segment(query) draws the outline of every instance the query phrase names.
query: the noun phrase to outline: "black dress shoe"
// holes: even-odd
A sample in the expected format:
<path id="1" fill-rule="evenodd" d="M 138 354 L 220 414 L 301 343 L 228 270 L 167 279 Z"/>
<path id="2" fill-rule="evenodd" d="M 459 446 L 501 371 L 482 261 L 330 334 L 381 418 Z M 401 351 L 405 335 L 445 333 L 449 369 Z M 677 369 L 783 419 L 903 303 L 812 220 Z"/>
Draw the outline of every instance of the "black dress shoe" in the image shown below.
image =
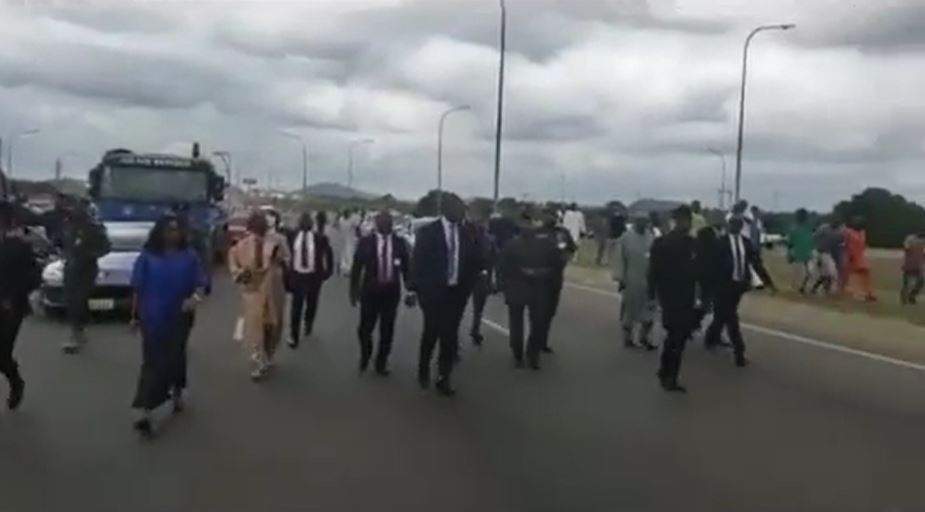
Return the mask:
<path id="1" fill-rule="evenodd" d="M 8 407 L 11 411 L 17 409 L 22 402 L 23 398 L 25 384 L 23 380 L 19 379 L 11 384 L 10 393 L 7 402 Z"/>
<path id="2" fill-rule="evenodd" d="M 481 346 L 484 340 L 484 336 L 480 333 L 474 332 L 469 334 L 471 335 L 470 336 L 474 345 L 479 346 Z"/>
<path id="3" fill-rule="evenodd" d="M 531 370 L 537 371 L 541 369 L 541 367 L 538 360 L 534 359 L 533 359 L 529 361 L 529 366 Z"/>
<path id="4" fill-rule="evenodd" d="M 369 364 L 369 360 L 370 359 L 366 358 L 365 359 L 361 359 L 359 363 L 359 372 L 361 373 L 365 373 L 368 368 Z"/>
<path id="5" fill-rule="evenodd" d="M 447 397 L 451 397 L 455 395 L 456 391 L 447 378 L 442 378 L 437 381 L 435 387 L 438 393 L 442 395 Z"/>
<path id="6" fill-rule="evenodd" d="M 735 365 L 738 367 L 745 367 L 749 365 L 749 361 L 744 355 L 742 356 L 737 356 L 735 359 Z"/>
<path id="7" fill-rule="evenodd" d="M 149 438 L 153 437 L 153 431 L 151 423 L 149 419 L 145 418 L 137 421 L 133 424 L 134 430 L 138 432 L 141 436 L 145 438 Z"/>
<path id="8" fill-rule="evenodd" d="M 517 369 L 521 369 L 525 368 L 524 360 L 521 358 L 516 358 L 515 356 L 514 363 L 514 367 Z"/>
<path id="9" fill-rule="evenodd" d="M 419 371 L 418 376 L 418 380 L 419 386 L 423 389 L 428 389 L 430 386 L 430 376 L 428 372 L 423 372 Z"/>
<path id="10" fill-rule="evenodd" d="M 550 354 L 554 354 L 554 351 L 551 347 L 547 346 L 546 346 L 541 349 L 543 353 Z"/>
<path id="11" fill-rule="evenodd" d="M 376 369 L 376 373 L 380 376 L 385 377 L 389 376 L 391 373 L 389 369 L 385 367 L 377 367 Z"/>
<path id="12" fill-rule="evenodd" d="M 640 347 L 637 344 L 632 341 L 625 341 L 624 343 L 624 347 L 628 349 L 635 349 Z"/>
<path id="13" fill-rule="evenodd" d="M 676 380 L 672 379 L 661 379 L 661 385 L 664 390 L 670 392 L 686 393 L 687 391 L 685 387 L 680 385 Z"/>
<path id="14" fill-rule="evenodd" d="M 647 340 L 643 340 L 640 345 L 647 351 L 652 351 L 657 349 L 658 347 Z"/>

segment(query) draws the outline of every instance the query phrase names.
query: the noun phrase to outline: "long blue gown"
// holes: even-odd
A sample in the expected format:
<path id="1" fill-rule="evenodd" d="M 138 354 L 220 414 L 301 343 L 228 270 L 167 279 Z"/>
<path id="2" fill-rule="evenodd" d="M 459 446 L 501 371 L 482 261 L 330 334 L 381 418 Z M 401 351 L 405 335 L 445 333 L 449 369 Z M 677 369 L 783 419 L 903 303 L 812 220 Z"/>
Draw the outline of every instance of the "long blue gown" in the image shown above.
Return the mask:
<path id="1" fill-rule="evenodd" d="M 197 288 L 204 288 L 208 284 L 206 275 L 197 255 L 192 249 L 164 251 L 160 254 L 145 250 L 140 254 L 133 268 L 132 285 L 138 297 L 138 310 L 141 326 L 143 360 L 133 407 L 152 410 L 168 399 L 170 391 L 182 389 L 186 386 L 186 341 L 192 325 L 192 316 L 182 311 L 183 300 L 193 295 Z"/>

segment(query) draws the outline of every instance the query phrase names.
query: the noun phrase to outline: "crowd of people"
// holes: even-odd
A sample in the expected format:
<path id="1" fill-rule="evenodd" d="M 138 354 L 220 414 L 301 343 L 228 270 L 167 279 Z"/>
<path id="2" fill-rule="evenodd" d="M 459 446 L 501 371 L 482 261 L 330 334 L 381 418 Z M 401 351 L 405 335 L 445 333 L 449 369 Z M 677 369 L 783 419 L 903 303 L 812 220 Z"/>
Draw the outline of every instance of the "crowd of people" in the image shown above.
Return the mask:
<path id="1" fill-rule="evenodd" d="M 508 309 L 509 342 L 514 367 L 541 370 L 543 356 L 555 352 L 548 339 L 564 284 L 566 266 L 573 261 L 588 227 L 583 213 L 573 204 L 563 212 L 530 206 L 485 217 L 469 215 L 466 204 L 455 194 L 444 194 L 441 215 L 418 229 L 411 240 L 395 232 L 392 212 L 344 211 L 329 222 L 327 212 L 302 212 L 290 230 L 276 211 L 254 210 L 247 219 L 247 234 L 228 251 L 228 268 L 240 297 L 241 308 L 234 331 L 249 353 L 251 378 L 257 382 L 272 374 L 278 348 L 288 329 L 288 346 L 295 351 L 312 334 L 325 283 L 335 275 L 348 278 L 348 303 L 357 309 L 358 370 L 388 377 L 397 313 L 402 304 L 422 312 L 417 378 L 422 389 L 432 386 L 443 396 L 454 396 L 453 371 L 460 361 L 459 331 L 467 306 L 472 304 L 469 334 L 474 346 L 483 344 L 482 318 L 489 296 L 500 293 Z M 703 341 L 708 350 L 730 347 L 737 367 L 749 365 L 737 310 L 744 294 L 757 287 L 777 288 L 762 259 L 763 228 L 759 209 L 738 202 L 723 220 L 709 223 L 698 201 L 675 209 L 666 223 L 658 213 L 616 214 L 592 229 L 598 241 L 597 261 L 609 260 L 622 298 L 619 313 L 623 344 L 630 349 L 657 350 L 651 336 L 658 318 L 665 330 L 658 378 L 665 391 L 684 392 L 679 376 L 684 347 L 704 327 Z M 195 248 L 195 233 L 183 211 L 173 211 L 157 220 L 133 268 L 132 326 L 141 334 L 141 364 L 133 407 L 138 413 L 134 427 L 144 437 L 153 434 L 151 412 L 170 400 L 176 413 L 182 411 L 187 368 L 186 345 L 195 322 L 195 311 L 212 289 L 206 262 Z M 837 293 L 857 281 L 866 300 L 874 300 L 862 218 L 811 227 L 808 212 L 800 209 L 786 238 L 788 260 L 793 268 L 792 286 L 801 293 Z M 28 296 L 40 283 L 40 268 L 28 244 L 16 232 L 16 214 L 7 202 L 0 204 L 0 368 L 10 384 L 9 408 L 16 408 L 22 400 L 25 383 L 12 356 L 18 329 L 29 310 Z M 52 234 L 66 255 L 64 277 L 71 334 L 63 346 L 65 353 L 77 353 L 86 342 L 87 300 L 96 276 L 96 260 L 110 249 L 106 233 L 86 207 L 63 205 Z M 923 285 L 924 236 L 910 236 L 905 245 L 902 302 L 914 303 Z"/>

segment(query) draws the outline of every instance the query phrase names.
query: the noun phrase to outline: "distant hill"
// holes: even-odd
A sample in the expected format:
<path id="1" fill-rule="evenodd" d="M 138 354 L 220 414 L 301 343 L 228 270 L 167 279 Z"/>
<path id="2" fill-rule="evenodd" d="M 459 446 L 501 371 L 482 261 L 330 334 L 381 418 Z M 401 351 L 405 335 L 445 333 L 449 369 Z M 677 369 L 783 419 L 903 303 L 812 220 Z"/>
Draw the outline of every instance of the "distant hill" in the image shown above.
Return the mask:
<path id="1" fill-rule="evenodd" d="M 87 193 L 87 185 L 82 181 L 69 178 L 59 180 L 34 181 L 20 180 L 15 179 L 11 180 L 13 188 L 18 194 L 22 194 L 28 197 L 38 195 L 50 195 L 59 192 L 69 195 L 85 197 Z"/>
<path id="2" fill-rule="evenodd" d="M 368 200 L 377 198 L 380 196 L 356 190 L 337 183 L 324 182 L 311 185 L 307 188 L 308 195 L 318 197 L 340 199 L 351 199 L 356 198 Z"/>
<path id="3" fill-rule="evenodd" d="M 684 204 L 683 202 L 670 200 L 648 199 L 641 199 L 631 203 L 628 207 L 629 214 L 634 214 L 638 213 L 647 214 L 654 211 L 661 213 L 668 212 Z"/>

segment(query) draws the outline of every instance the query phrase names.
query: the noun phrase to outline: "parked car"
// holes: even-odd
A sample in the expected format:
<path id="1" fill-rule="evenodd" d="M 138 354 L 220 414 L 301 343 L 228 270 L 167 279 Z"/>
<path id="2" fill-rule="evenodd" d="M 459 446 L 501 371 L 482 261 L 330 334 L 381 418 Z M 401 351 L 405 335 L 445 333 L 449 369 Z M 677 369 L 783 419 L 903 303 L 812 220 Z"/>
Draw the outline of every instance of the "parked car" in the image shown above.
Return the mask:
<path id="1" fill-rule="evenodd" d="M 96 312 L 106 312 L 110 311 L 127 312 L 131 309 L 132 296 L 131 281 L 133 266 L 153 226 L 153 222 L 113 222 L 104 224 L 111 243 L 111 252 L 98 259 L 99 271 L 96 280 L 96 285 L 91 293 L 88 305 L 90 310 Z M 40 302 L 47 314 L 60 314 L 66 310 L 63 287 L 64 259 L 55 259 L 45 266 L 42 275 L 42 282 Z"/>

